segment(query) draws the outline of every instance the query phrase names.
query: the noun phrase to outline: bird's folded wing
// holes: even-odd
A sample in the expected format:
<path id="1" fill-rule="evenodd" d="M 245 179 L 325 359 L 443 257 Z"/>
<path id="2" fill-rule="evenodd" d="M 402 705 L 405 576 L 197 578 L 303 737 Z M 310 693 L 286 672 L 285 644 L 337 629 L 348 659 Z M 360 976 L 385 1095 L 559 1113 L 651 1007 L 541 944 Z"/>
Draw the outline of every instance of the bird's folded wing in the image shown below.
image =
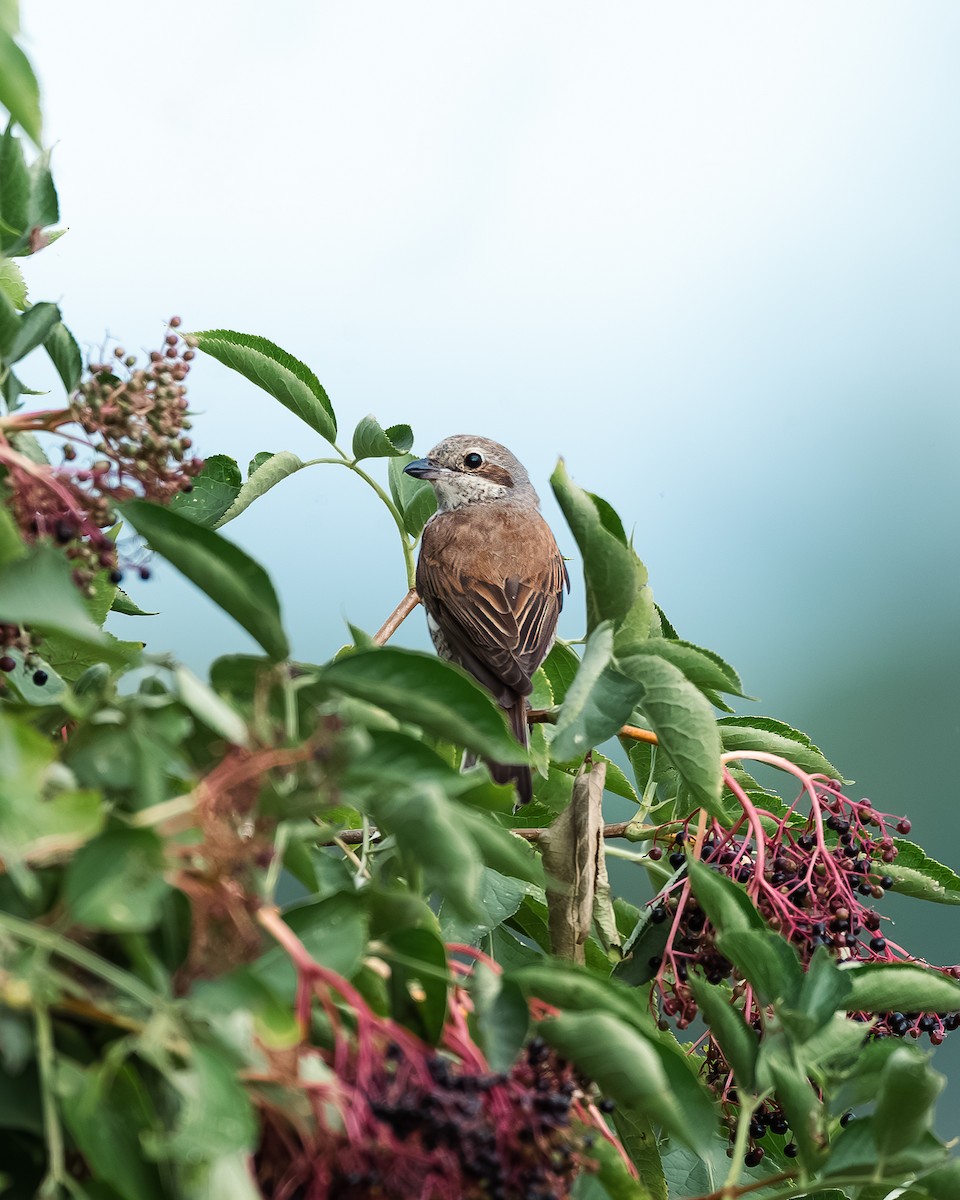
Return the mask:
<path id="1" fill-rule="evenodd" d="M 417 577 L 418 589 L 425 606 L 440 629 L 452 656 L 492 690 L 495 695 L 505 688 L 521 696 L 530 693 L 532 676 L 549 650 L 553 639 L 567 575 L 559 550 L 538 571 L 529 573 L 525 580 L 514 576 L 481 579 L 470 573 L 452 573 L 426 553 L 421 553 Z"/>

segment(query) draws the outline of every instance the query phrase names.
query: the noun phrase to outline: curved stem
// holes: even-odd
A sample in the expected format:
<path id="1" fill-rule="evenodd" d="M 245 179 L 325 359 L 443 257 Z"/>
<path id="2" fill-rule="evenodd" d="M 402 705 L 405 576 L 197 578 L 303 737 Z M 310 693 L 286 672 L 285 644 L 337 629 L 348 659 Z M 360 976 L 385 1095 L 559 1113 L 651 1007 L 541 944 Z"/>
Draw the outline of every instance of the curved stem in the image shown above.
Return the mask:
<path id="1" fill-rule="evenodd" d="M 396 524 L 400 537 L 407 578 L 408 588 L 413 589 L 415 585 L 415 577 L 416 569 L 414 555 L 415 540 L 409 536 L 403 522 L 403 516 L 391 497 L 376 480 L 357 464 L 357 460 L 351 458 L 335 443 L 334 448 L 340 456 L 339 458 L 318 458 L 306 461 L 302 464 L 304 467 L 318 465 L 339 465 L 347 468 L 364 480 L 372 489 L 385 506 Z"/>
<path id="2" fill-rule="evenodd" d="M 0 911 L 0 927 L 16 938 L 42 948 L 47 952 L 71 961 L 150 1009 L 161 1009 L 165 1003 L 163 998 L 134 976 L 74 942 L 60 936 L 53 930 L 34 925 L 30 922 Z"/>

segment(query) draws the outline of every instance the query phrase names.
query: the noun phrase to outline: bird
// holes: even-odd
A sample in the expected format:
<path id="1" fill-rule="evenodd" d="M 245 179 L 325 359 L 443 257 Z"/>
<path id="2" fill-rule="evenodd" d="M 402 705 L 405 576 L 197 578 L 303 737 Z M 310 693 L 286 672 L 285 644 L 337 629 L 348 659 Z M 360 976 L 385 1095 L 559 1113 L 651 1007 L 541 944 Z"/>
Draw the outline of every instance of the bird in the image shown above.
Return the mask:
<path id="1" fill-rule="evenodd" d="M 527 698 L 533 688 L 533 677 L 553 644 L 565 589 L 569 591 L 569 576 L 554 535 L 539 510 L 539 498 L 522 464 L 505 446 L 482 436 L 457 434 L 440 441 L 425 457 L 406 464 L 405 473 L 431 483 L 439 506 L 424 527 L 416 572 L 416 589 L 426 612 L 429 631 L 438 656 L 461 666 L 486 689 L 505 712 L 512 731 L 522 746 L 528 747 Z M 487 763 L 496 782 L 515 784 L 519 805 L 533 798 L 530 766 Z"/>

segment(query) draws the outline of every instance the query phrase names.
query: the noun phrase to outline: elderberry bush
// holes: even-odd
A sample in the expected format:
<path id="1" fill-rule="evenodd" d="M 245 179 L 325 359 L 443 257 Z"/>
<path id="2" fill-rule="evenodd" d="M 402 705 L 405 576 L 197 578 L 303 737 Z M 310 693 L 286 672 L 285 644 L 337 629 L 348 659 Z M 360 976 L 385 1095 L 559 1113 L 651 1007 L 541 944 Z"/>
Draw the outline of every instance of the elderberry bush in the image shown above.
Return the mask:
<path id="1" fill-rule="evenodd" d="M 46 155 L 23 144 L 41 130 L 31 66 L 1 22 L 0 51 L 12 121 L 0 143 L 0 1195 L 11 1199 L 63 1196 L 91 1200 L 384 1198 L 730 1200 L 757 1193 L 773 1200 L 881 1200 L 899 1189 L 912 1200 L 956 1200 L 958 1165 L 931 1126 L 942 1081 L 930 1054 L 960 1023 L 960 984 L 955 963 L 926 964 L 893 938 L 883 899 L 892 890 L 928 903 L 959 903 L 960 877 L 912 843 L 901 797 L 854 798 L 836 768 L 805 735 L 775 718 L 731 715 L 723 697 L 742 697 L 740 677 L 720 656 L 681 639 L 653 598 L 645 570 L 613 509 L 558 467 L 550 481 L 582 560 L 585 638 L 555 645 L 534 682 L 530 761 L 537 772 L 533 802 L 516 814 L 512 789 L 495 784 L 482 762 L 524 758 L 491 697 L 452 665 L 351 627 L 351 642 L 313 663 L 292 661 L 279 598 L 265 570 L 221 530 L 297 471 L 339 465 L 342 488 L 370 487 L 398 537 L 397 600 L 413 584 L 416 544 L 434 503 L 430 487 L 402 473 L 415 440 L 410 426 L 360 418 L 346 449 L 332 402 L 312 369 L 265 337 L 222 329 L 186 332 L 174 317 L 146 359 L 115 347 L 85 364 L 55 304 L 28 303 L 20 264 L 57 237 L 58 205 Z M 224 655 L 200 679 L 151 640 L 143 601 L 154 558 L 180 571 L 253 638 L 261 652 Z M 246 378 L 303 421 L 302 446 L 256 455 L 245 472 L 226 454 L 195 456 L 186 378 L 194 398 Z M 64 391 L 40 405 L 28 385 L 33 354 L 50 356 Z M 608 843 L 626 857 L 614 897 L 604 862 Z M 633 815 L 605 824 L 603 807 L 614 795 Z M 749 772 L 771 767 L 783 786 L 766 788 Z M 619 737 L 627 771 L 602 753 Z"/>

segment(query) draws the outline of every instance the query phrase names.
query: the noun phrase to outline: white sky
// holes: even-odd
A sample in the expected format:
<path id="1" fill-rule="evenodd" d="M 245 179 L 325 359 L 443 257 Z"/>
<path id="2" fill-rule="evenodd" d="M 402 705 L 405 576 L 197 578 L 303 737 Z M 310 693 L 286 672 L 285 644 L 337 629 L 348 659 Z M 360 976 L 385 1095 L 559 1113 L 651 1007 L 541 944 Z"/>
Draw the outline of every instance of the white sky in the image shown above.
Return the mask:
<path id="1" fill-rule="evenodd" d="M 58 298 L 81 343 L 96 344 L 107 330 L 128 345 L 151 346 L 169 312 L 181 312 L 188 328 L 225 326 L 270 337 L 311 364 L 329 391 L 346 434 L 364 413 L 413 423 L 421 452 L 451 431 L 482 432 L 506 441 L 528 465 L 557 523 L 546 480 L 559 452 L 582 484 L 608 496 L 637 535 L 657 595 L 686 636 L 724 651 L 749 678 L 818 637 L 869 656 L 873 639 L 896 618 L 899 601 L 885 588 L 895 539 L 900 572 L 912 571 L 928 625 L 960 598 L 952 515 L 956 510 L 960 170 L 957 151 L 959 8 L 951 3 L 457 3 L 194 4 L 180 8 L 104 0 L 93 6 L 25 0 L 22 23 L 39 75 L 68 236 L 28 265 L 33 298 Z M 312 472 L 290 481 L 229 531 L 267 564 L 281 588 L 298 653 L 318 659 L 340 642 L 343 615 L 374 628 L 403 585 L 389 527 L 349 479 Z M 200 450 L 246 458 L 263 448 L 322 454 L 313 435 L 266 397 L 215 363 L 191 376 Z M 163 572 L 150 597 L 165 608 L 150 637 L 200 660 L 246 641 Z M 805 583 L 847 576 L 829 607 L 804 601 Z M 579 628 L 580 599 L 574 595 L 567 634 Z"/>

